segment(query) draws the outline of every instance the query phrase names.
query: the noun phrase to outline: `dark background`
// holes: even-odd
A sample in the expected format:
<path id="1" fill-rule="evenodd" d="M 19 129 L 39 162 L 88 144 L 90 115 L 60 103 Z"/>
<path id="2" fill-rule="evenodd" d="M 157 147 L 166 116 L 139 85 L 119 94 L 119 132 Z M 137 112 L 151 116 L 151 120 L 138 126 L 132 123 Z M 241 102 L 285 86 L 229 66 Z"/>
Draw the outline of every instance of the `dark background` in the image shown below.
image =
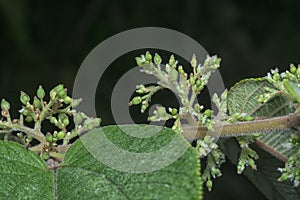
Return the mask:
<path id="1" fill-rule="evenodd" d="M 222 58 L 222 65 L 220 70 L 226 87 L 230 88 L 234 83 L 244 78 L 264 76 L 272 67 L 278 67 L 282 70 L 286 69 L 290 63 L 300 63 L 300 39 L 299 13 L 300 1 L 261 0 L 251 1 L 242 0 L 238 1 L 195 0 L 177 1 L 166 0 L 134 1 L 111 0 L 107 1 L 88 0 L 76 1 L 61 1 L 57 0 L 47 1 L 29 0 L 25 1 L 9 0 L 0 0 L 0 95 L 13 103 L 12 108 L 16 114 L 19 107 L 18 99 L 19 91 L 23 90 L 32 95 L 40 83 L 47 90 L 61 82 L 66 85 L 71 93 L 77 70 L 85 57 L 96 45 L 113 35 L 132 28 L 152 26 L 172 29 L 183 33 L 191 37 L 201 44 L 210 54 L 216 54 Z M 213 192 L 205 192 L 205 199 L 253 199 L 264 200 L 264 196 L 243 176 L 236 174 L 236 169 L 228 163 L 223 166 L 223 176 L 215 181 Z M 103 125 L 114 123 L 110 110 L 110 97 L 113 86 L 121 75 L 131 68 L 135 66 L 134 57 L 140 55 L 141 51 L 134 51 L 121 57 L 112 64 L 99 83 L 99 87 L 96 98 L 98 103 L 97 112 L 103 119 Z M 204 104 L 207 104 L 208 97 L 204 97 Z M 141 121 L 145 120 L 145 116 L 140 117 Z M 165 58 L 171 53 L 164 53 Z M 157 98 L 157 102 L 165 100 Z"/>

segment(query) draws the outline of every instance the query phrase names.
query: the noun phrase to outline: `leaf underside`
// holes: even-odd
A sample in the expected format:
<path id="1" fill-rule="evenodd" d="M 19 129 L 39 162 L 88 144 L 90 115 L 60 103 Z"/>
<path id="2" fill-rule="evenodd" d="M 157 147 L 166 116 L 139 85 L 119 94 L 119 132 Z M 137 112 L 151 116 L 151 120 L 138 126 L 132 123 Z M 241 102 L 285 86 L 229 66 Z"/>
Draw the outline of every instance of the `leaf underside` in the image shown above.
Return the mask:
<path id="1" fill-rule="evenodd" d="M 292 104 L 287 97 L 283 95 L 279 95 L 271 99 L 265 104 L 257 103 L 258 96 L 265 93 L 264 87 L 273 87 L 267 80 L 260 78 L 262 79 L 247 79 L 240 82 L 230 89 L 228 96 L 228 106 L 229 114 L 231 115 L 235 113 L 246 113 L 254 117 L 272 117 L 285 115 L 293 112 L 294 110 Z M 284 163 L 277 158 L 262 150 L 255 145 L 253 145 L 259 156 L 257 162 L 258 170 L 254 171 L 250 169 L 246 169 L 245 173 L 247 176 L 268 199 L 283 200 L 295 200 L 300 199 L 300 189 L 294 187 L 288 182 L 278 182 L 277 180 L 280 176 L 280 172 L 278 171 L 278 167 L 283 167 Z M 259 137 L 257 142 L 268 151 L 279 155 L 283 157 L 287 157 L 293 154 L 296 150 L 289 147 L 288 143 L 292 134 L 300 134 L 295 130 L 289 129 L 287 130 L 275 130 Z M 237 164 L 239 156 L 239 146 L 233 138 L 229 140 L 223 141 L 221 145 L 227 156 L 233 163 Z"/>
<path id="2" fill-rule="evenodd" d="M 54 171 L 48 170 L 45 162 L 32 152 L 17 144 L 0 141 L 0 155 L 6 155 L 0 159 L 1 166 L 0 181 L 0 199 L 4 196 L 8 199 L 38 199 L 201 199 L 200 168 L 199 160 L 196 152 L 183 138 L 179 138 L 185 146 L 186 150 L 179 158 L 169 165 L 153 172 L 137 173 L 123 172 L 112 168 L 97 160 L 87 149 L 83 137 L 73 144 L 66 154 L 65 159 L 59 168 Z M 108 126 L 91 132 L 82 137 L 94 134 L 101 134 L 105 133 L 106 137 L 114 144 L 127 151 L 138 153 L 150 153 L 153 151 L 157 151 L 171 142 L 176 135 L 171 129 L 164 128 L 152 137 L 146 138 L 140 138 L 129 136 L 116 126 Z M 146 125 L 128 125 L 122 127 L 135 133 L 157 131 L 157 127 Z M 97 146 L 99 152 L 103 152 L 107 151 L 106 146 Z M 168 154 L 160 156 L 157 160 L 158 163 L 167 158 Z M 9 160 L 14 160 L 12 164 Z"/>

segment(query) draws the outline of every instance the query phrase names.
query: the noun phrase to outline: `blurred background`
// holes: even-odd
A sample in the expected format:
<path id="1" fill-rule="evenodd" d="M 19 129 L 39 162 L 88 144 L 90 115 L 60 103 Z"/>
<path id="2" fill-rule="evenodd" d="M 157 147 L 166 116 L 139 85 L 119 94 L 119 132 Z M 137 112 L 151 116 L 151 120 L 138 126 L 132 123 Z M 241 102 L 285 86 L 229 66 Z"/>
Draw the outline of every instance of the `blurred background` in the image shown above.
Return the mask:
<path id="1" fill-rule="evenodd" d="M 300 2 L 291 0 L 284 1 L 276 0 L 230 1 L 202 0 L 170 1 L 172 0 L 132 1 L 112 0 L 108 1 L 90 0 L 72 1 L 0 0 L 0 98 L 4 97 L 12 103 L 12 109 L 16 115 L 20 106 L 18 102 L 19 91 L 24 90 L 32 96 L 40 83 L 48 90 L 59 83 L 63 83 L 71 93 L 76 74 L 83 60 L 92 49 L 107 38 L 123 31 L 134 28 L 151 26 L 169 28 L 183 33 L 193 38 L 205 48 L 211 55 L 216 54 L 222 58 L 222 62 L 220 70 L 226 88 L 230 88 L 234 83 L 244 78 L 265 76 L 270 69 L 276 67 L 284 71 L 291 63 L 300 64 L 300 35 L 299 16 Z M 122 56 L 111 65 L 99 82 L 96 98 L 97 102 L 97 112 L 103 119 L 103 125 L 115 124 L 110 109 L 110 96 L 115 83 L 124 73 L 136 65 L 134 58 L 147 50 L 132 51 Z M 205 199 L 254 199 L 261 200 L 266 199 L 245 176 L 236 174 L 236 170 L 232 164 L 228 163 L 223 166 L 223 176 L 215 181 L 213 192 L 205 192 Z M 138 123 L 146 123 L 146 115 L 140 115 L 137 108 L 133 108 L 131 113 Z M 165 101 L 164 94 L 159 94 L 154 98 L 154 103 L 164 103 L 174 104 L 174 101 Z M 209 106 L 209 99 L 207 95 L 198 100 L 204 104 Z M 173 52 L 162 52 L 165 59 Z M 186 63 L 186 61 L 179 59 L 180 62 Z"/>

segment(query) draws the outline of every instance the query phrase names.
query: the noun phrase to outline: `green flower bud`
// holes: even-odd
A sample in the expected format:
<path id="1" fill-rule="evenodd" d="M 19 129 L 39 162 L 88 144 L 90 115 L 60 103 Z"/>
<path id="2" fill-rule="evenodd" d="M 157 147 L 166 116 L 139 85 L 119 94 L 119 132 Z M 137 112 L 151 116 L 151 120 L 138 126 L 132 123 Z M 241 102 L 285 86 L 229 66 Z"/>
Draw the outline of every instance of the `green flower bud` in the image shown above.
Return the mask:
<path id="1" fill-rule="evenodd" d="M 172 116 L 173 115 L 176 115 L 178 112 L 179 111 L 175 108 L 174 107 L 171 111 Z"/>
<path id="2" fill-rule="evenodd" d="M 10 109 L 10 105 L 9 102 L 8 102 L 4 99 L 2 99 L 1 105 L 1 109 L 5 110 L 9 110 Z"/>
<path id="3" fill-rule="evenodd" d="M 197 87 L 200 87 L 202 85 L 202 81 L 199 79 L 197 79 L 196 84 Z"/>
<path id="4" fill-rule="evenodd" d="M 280 76 L 278 72 L 276 72 L 275 74 L 274 72 L 273 78 L 275 81 L 279 81 L 280 80 Z"/>
<path id="5" fill-rule="evenodd" d="M 132 105 L 137 105 L 141 103 L 142 102 L 142 98 L 139 96 L 135 97 L 134 97 L 131 102 Z"/>
<path id="6" fill-rule="evenodd" d="M 32 122 L 33 120 L 34 119 L 30 116 L 27 116 L 25 119 L 26 122 Z"/>
<path id="7" fill-rule="evenodd" d="M 202 113 L 208 117 L 211 117 L 212 113 L 212 110 L 208 109 L 204 111 L 206 112 Z"/>
<path id="8" fill-rule="evenodd" d="M 70 119 L 66 118 L 61 122 L 66 126 L 70 125 L 69 124 L 69 120 Z"/>
<path id="9" fill-rule="evenodd" d="M 46 135 L 46 140 L 51 143 L 53 142 L 53 138 L 52 134 L 48 132 Z"/>
<path id="10" fill-rule="evenodd" d="M 144 60 L 140 57 L 136 57 L 135 59 L 137 64 L 140 66 L 144 64 Z"/>
<path id="11" fill-rule="evenodd" d="M 288 174 L 287 173 L 283 173 L 279 179 L 280 181 L 284 181 L 288 179 Z"/>
<path id="12" fill-rule="evenodd" d="M 43 88 L 41 87 L 43 86 L 39 86 L 38 91 L 37 89 L 37 94 L 38 98 L 43 99 L 45 95 L 45 92 Z"/>
<path id="13" fill-rule="evenodd" d="M 54 88 L 52 89 L 58 92 L 59 91 L 63 89 L 64 89 L 64 88 L 63 84 L 60 84 L 58 85 Z"/>
<path id="14" fill-rule="evenodd" d="M 190 85 L 193 86 L 195 83 L 195 79 L 192 75 L 189 80 Z"/>
<path id="15" fill-rule="evenodd" d="M 50 159 L 50 155 L 48 153 L 44 152 L 43 151 L 41 158 L 42 156 L 42 159 L 46 160 Z"/>
<path id="16" fill-rule="evenodd" d="M 61 99 L 64 99 L 67 95 L 67 90 L 66 89 L 62 89 L 57 92 L 57 96 Z"/>
<path id="17" fill-rule="evenodd" d="M 191 66 L 194 68 L 196 68 L 197 64 L 196 56 L 194 55 L 193 54 L 191 62 Z"/>
<path id="18" fill-rule="evenodd" d="M 52 116 L 50 119 L 50 121 L 52 124 L 56 124 L 58 122 L 56 118 Z"/>
<path id="19" fill-rule="evenodd" d="M 23 136 L 23 133 L 19 132 L 17 133 L 17 137 L 22 138 L 23 138 L 24 134 Z"/>
<path id="20" fill-rule="evenodd" d="M 290 67 L 290 72 L 294 74 L 296 73 L 297 69 L 294 64 L 291 64 Z"/>
<path id="21" fill-rule="evenodd" d="M 158 65 L 161 64 L 162 60 L 160 56 L 156 53 L 155 54 L 154 59 L 154 63 Z"/>
<path id="22" fill-rule="evenodd" d="M 35 108 L 41 108 L 41 103 L 39 99 L 35 96 L 34 98 L 33 105 Z"/>
<path id="23" fill-rule="evenodd" d="M 75 108 L 81 103 L 82 99 L 73 99 L 71 103 L 71 105 L 74 109 Z"/>
<path id="24" fill-rule="evenodd" d="M 100 118 L 95 118 L 92 123 L 94 127 L 95 128 L 100 126 L 101 120 Z"/>
<path id="25" fill-rule="evenodd" d="M 180 65 L 178 68 L 178 72 L 181 74 L 185 74 L 185 73 L 182 66 Z"/>
<path id="26" fill-rule="evenodd" d="M 61 122 L 62 121 L 67 118 L 68 118 L 66 114 L 67 113 L 59 113 L 58 118 Z"/>
<path id="27" fill-rule="evenodd" d="M 57 138 L 56 136 L 57 140 L 60 140 L 64 138 L 66 134 L 64 131 L 61 131 L 57 133 Z"/>
<path id="28" fill-rule="evenodd" d="M 65 104 L 70 104 L 72 102 L 72 98 L 68 96 L 66 96 L 66 98 L 65 96 L 63 100 Z"/>
<path id="29" fill-rule="evenodd" d="M 152 56 L 148 50 L 145 55 L 145 59 L 150 62 L 152 61 Z"/>
<path id="30" fill-rule="evenodd" d="M 74 123 L 77 124 L 78 124 L 82 123 L 83 119 L 81 115 L 81 113 L 77 113 L 75 114 L 73 120 L 74 118 Z"/>
<path id="31" fill-rule="evenodd" d="M 141 112 L 144 113 L 144 112 L 147 108 L 147 106 L 146 105 L 142 105 L 141 108 Z"/>
<path id="32" fill-rule="evenodd" d="M 176 63 L 174 55 L 171 55 L 169 60 L 169 64 L 172 68 L 173 67 L 177 64 Z"/>
<path id="33" fill-rule="evenodd" d="M 58 137 L 57 136 L 57 133 L 59 132 L 55 131 L 54 130 L 53 137 L 54 138 Z"/>
<path id="34" fill-rule="evenodd" d="M 207 180 L 206 185 L 207 188 L 210 192 L 212 188 L 212 186 L 213 184 L 211 180 L 209 180 L 211 179 Z"/>
<path id="35" fill-rule="evenodd" d="M 297 72 L 296 70 L 297 75 L 300 75 L 300 67 L 298 65 Z"/>
<path id="36" fill-rule="evenodd" d="M 25 92 L 21 91 L 20 97 L 20 101 L 25 105 L 29 103 L 30 99 L 30 98 Z"/>

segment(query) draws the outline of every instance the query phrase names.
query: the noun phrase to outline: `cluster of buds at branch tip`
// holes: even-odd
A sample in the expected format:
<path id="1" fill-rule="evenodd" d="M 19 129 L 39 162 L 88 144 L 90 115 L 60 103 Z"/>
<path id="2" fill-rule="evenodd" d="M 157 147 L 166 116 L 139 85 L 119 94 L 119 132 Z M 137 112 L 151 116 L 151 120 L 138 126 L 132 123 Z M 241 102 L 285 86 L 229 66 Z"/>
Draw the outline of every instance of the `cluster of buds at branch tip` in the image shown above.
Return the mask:
<path id="1" fill-rule="evenodd" d="M 11 120 L 9 112 L 10 108 L 10 104 L 3 98 L 1 102 L 1 113 L 4 118 L 0 120 L 0 129 L 2 129 L 9 134 L 11 140 L 18 142 L 27 146 L 31 149 L 39 154 L 45 160 L 52 158 L 62 161 L 63 153 L 57 151 L 56 147 L 68 146 L 71 139 L 87 131 L 89 131 L 100 126 L 101 120 L 100 118 L 92 118 L 87 116 L 83 113 L 75 110 L 82 100 L 80 99 L 72 99 L 67 93 L 67 89 L 61 84 L 52 89 L 49 94 L 49 102 L 45 101 L 46 94 L 44 89 L 40 85 L 38 88 L 35 95 L 32 100 L 23 90 L 20 94 L 20 100 L 22 104 L 22 108 L 20 111 L 20 118 Z M 47 134 L 43 133 L 45 130 L 41 123 L 48 120 L 55 127 L 49 127 L 52 131 L 47 131 Z M 34 140 L 41 142 L 37 144 L 32 142 Z M 67 148 L 58 148 L 62 150 Z M 31 124 L 26 123 L 31 121 Z M 32 129 L 32 123 L 34 124 Z"/>

